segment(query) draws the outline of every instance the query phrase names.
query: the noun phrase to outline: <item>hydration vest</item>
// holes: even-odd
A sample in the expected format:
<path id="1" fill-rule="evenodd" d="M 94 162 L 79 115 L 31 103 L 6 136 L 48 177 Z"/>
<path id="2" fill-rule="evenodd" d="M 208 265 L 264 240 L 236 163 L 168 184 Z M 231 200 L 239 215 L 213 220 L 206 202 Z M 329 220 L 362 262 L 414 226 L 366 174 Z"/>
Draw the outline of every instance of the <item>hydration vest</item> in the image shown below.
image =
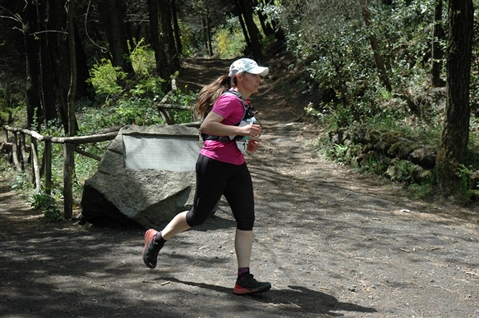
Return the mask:
<path id="1" fill-rule="evenodd" d="M 254 108 L 249 104 L 242 98 L 241 94 L 236 91 L 232 90 L 227 90 L 222 93 L 222 95 L 227 94 L 232 94 L 238 97 L 242 103 L 244 109 L 244 113 L 242 119 L 237 123 L 233 126 L 239 126 L 242 121 L 247 121 L 254 117 Z M 244 136 L 234 136 L 232 139 L 231 136 L 218 136 L 206 134 L 201 134 L 201 136 L 204 141 L 209 140 L 215 140 L 223 142 L 236 140 L 241 138 Z M 206 112 L 201 120 L 201 124 L 212 109 L 211 106 Z"/>

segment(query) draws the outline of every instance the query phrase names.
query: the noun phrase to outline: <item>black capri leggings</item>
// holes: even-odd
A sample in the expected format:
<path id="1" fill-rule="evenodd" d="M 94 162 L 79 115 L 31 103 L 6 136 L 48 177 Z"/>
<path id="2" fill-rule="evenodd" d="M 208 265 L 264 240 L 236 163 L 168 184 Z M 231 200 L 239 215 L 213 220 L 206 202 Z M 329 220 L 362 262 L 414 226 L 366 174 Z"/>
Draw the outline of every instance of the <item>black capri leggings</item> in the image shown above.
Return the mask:
<path id="1" fill-rule="evenodd" d="M 219 201 L 222 195 L 224 195 L 230 206 L 237 224 L 237 229 L 250 232 L 253 228 L 255 218 L 253 190 L 251 176 L 246 164 L 236 165 L 225 163 L 209 158 L 200 154 L 196 164 L 196 189 L 193 208 L 186 215 L 186 221 L 190 227 L 196 226 L 205 222 L 211 212 Z"/>

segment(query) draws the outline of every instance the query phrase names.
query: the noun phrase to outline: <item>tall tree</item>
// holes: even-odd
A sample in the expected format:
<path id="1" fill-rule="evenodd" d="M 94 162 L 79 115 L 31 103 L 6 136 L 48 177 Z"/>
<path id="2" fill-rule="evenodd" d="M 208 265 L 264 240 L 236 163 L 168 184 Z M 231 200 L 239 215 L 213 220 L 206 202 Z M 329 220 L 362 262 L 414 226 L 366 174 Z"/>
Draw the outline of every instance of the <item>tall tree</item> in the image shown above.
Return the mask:
<path id="1" fill-rule="evenodd" d="M 68 136 L 75 136 L 77 126 L 74 105 L 74 100 L 76 93 L 77 72 L 76 67 L 76 51 L 75 46 L 74 15 L 75 0 L 69 0 L 68 3 L 67 13 L 68 19 L 68 39 L 70 58 L 70 65 L 69 69 L 70 77 L 68 95 L 67 93 L 68 132 Z M 72 215 L 72 210 L 73 200 L 71 183 L 74 170 L 74 150 L 75 146 L 70 143 L 65 144 L 64 161 L 64 188 L 63 192 L 64 202 L 64 219 L 70 219 Z"/>
<path id="2" fill-rule="evenodd" d="M 39 27 L 39 32 L 35 33 L 35 37 L 39 39 L 39 57 L 40 75 L 39 88 L 44 119 L 47 123 L 51 120 L 57 118 L 57 114 L 55 102 L 56 100 L 55 88 L 57 81 L 55 81 L 54 63 L 56 60 L 55 55 L 55 51 L 49 50 L 50 47 L 55 46 L 54 39 L 59 35 L 56 33 L 64 28 L 65 23 L 59 27 L 55 24 L 64 16 L 64 12 L 58 12 L 57 8 L 63 8 L 62 4 L 59 7 L 55 1 L 47 1 L 41 5 L 37 5 L 36 12 L 37 24 Z"/>
<path id="3" fill-rule="evenodd" d="M 209 16 L 208 14 L 204 14 L 201 19 L 202 21 L 203 33 L 205 49 L 209 57 L 213 55 L 212 43 L 211 34 L 211 29 L 209 21 L 210 21 Z"/>
<path id="4" fill-rule="evenodd" d="M 35 118 L 39 118 L 42 116 L 40 103 L 40 99 L 38 94 L 39 78 L 40 70 L 38 60 L 38 45 L 33 35 L 38 29 L 36 10 L 36 1 L 32 0 L 28 0 L 24 8 L 23 35 L 24 39 L 26 56 L 26 86 L 27 108 L 27 123 L 28 127 L 32 127 L 35 122 Z M 39 127 L 39 123 L 37 120 L 36 123 Z"/>
<path id="5" fill-rule="evenodd" d="M 175 37 L 173 17 L 170 6 L 171 4 L 170 0 L 148 0 L 149 16 L 149 27 L 152 47 L 155 53 L 156 65 L 157 74 L 162 78 L 167 80 L 174 71 L 179 70 L 180 66 L 178 48 L 175 42 Z M 165 85 L 169 85 L 168 81 Z"/>
<path id="6" fill-rule="evenodd" d="M 380 52 L 379 42 L 370 30 L 369 40 L 372 49 L 375 62 L 377 68 L 379 73 L 379 77 L 383 85 L 388 91 L 392 91 L 392 86 L 386 68 L 383 58 Z M 364 21 L 369 30 L 371 26 L 370 19 L 370 14 L 368 6 L 367 8 L 366 0 L 360 0 L 361 10 Z"/>
<path id="7" fill-rule="evenodd" d="M 261 35 L 254 21 L 253 14 L 254 11 L 252 5 L 251 1 L 236 0 L 236 3 L 238 10 L 244 21 L 246 29 L 245 34 L 244 33 L 246 39 L 248 35 L 251 42 L 250 43 L 249 48 L 251 51 L 255 60 L 259 62 L 263 61 L 262 60 L 262 54 L 260 40 Z"/>
<path id="8" fill-rule="evenodd" d="M 442 25 L 443 0 L 435 0 L 434 18 L 433 35 L 431 58 L 431 78 L 432 86 L 437 87 L 442 87 L 446 84 L 441 78 L 443 52 L 442 48 L 440 44 L 444 37 L 444 31 Z"/>
<path id="9" fill-rule="evenodd" d="M 264 34 L 268 36 L 274 35 L 275 31 L 271 24 L 268 20 L 266 15 L 263 13 L 261 9 L 256 11 L 258 15 L 259 20 Z M 265 5 L 264 1 L 252 0 L 251 1 L 252 5 L 257 8 L 261 7 Z"/>
<path id="10" fill-rule="evenodd" d="M 180 57 L 182 53 L 181 33 L 178 18 L 178 16 L 176 4 L 176 0 L 172 0 L 171 9 L 172 11 L 173 27 L 175 42 L 176 50 L 178 57 Z"/>
<path id="11" fill-rule="evenodd" d="M 134 70 L 131 62 L 129 58 L 130 54 L 127 41 L 127 35 L 124 22 L 126 13 L 126 5 L 124 0 L 96 0 L 101 19 L 103 21 L 107 37 L 113 66 L 120 67 L 124 72 L 128 73 L 130 77 L 134 77 Z"/>
<path id="12" fill-rule="evenodd" d="M 446 69 L 447 73 L 446 86 L 447 91 L 446 114 L 439 151 L 437 155 L 436 170 L 437 180 L 440 193 L 446 196 L 458 194 L 461 182 L 461 178 L 457 171 L 462 163 L 463 165 L 468 142 L 470 114 L 469 93 L 473 34 L 474 10 L 472 0 L 448 0 L 448 17 L 447 62 Z"/>
<path id="13" fill-rule="evenodd" d="M 180 68 L 179 56 L 178 56 L 175 43 L 175 39 L 173 27 L 173 19 L 171 7 L 171 0 L 158 0 L 160 8 L 160 25 L 161 31 L 160 36 L 165 49 L 167 59 L 162 62 L 168 65 L 170 75 Z"/>
<path id="14" fill-rule="evenodd" d="M 70 64 L 68 44 L 66 40 L 68 37 L 65 31 L 67 24 L 67 14 L 65 11 L 65 4 L 57 0 L 46 0 L 41 3 L 36 1 L 35 3 L 29 4 L 30 8 L 25 8 L 28 10 L 33 8 L 36 29 L 28 33 L 27 41 L 31 41 L 31 36 L 37 44 L 30 49 L 26 47 L 27 54 L 34 58 L 35 66 L 38 70 L 36 88 L 34 94 L 38 94 L 39 106 L 36 114 L 37 130 L 44 121 L 48 125 L 50 120 L 55 119 L 60 115 L 65 131 L 68 132 L 69 128 L 69 124 L 67 116 L 67 101 L 68 83 L 70 79 Z"/>
<path id="15" fill-rule="evenodd" d="M 156 72 L 162 79 L 167 79 L 169 75 L 169 71 L 167 66 L 165 62 L 166 60 L 166 53 L 164 49 L 164 45 L 160 39 L 159 12 L 159 2 L 156 0 L 147 0 L 149 17 L 149 27 L 152 47 L 155 53 L 156 67 Z"/>

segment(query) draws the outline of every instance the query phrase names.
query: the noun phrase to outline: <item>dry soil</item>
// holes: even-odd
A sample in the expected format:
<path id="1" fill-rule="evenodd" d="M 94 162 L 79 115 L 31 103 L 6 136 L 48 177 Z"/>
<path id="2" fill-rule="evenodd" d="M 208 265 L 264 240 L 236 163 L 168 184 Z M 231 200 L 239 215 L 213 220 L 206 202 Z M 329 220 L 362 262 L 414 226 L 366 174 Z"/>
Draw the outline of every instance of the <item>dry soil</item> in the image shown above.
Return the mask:
<path id="1" fill-rule="evenodd" d="M 273 287 L 268 293 L 255 296 L 235 296 L 232 292 L 236 271 L 233 237 L 235 224 L 227 205 L 222 203 L 215 216 L 204 225 L 181 234 L 170 240 L 160 254 L 158 269 L 150 270 L 141 262 L 143 231 L 136 229 L 96 229 L 79 226 L 75 220 L 52 224 L 44 221 L 41 212 L 33 210 L 10 191 L 9 182 L 3 178 L 0 190 L 0 318 L 29 317 L 358 317 L 479 317 L 479 227 L 477 206 L 466 209 L 447 202 L 423 202 L 407 198 L 398 187 L 374 177 L 360 175 L 349 169 L 321 159 L 308 145 L 317 138 L 321 128 L 304 117 L 302 109 L 307 101 L 292 93 L 299 79 L 288 71 L 287 63 L 279 59 L 271 68 L 271 76 L 265 79 L 260 93 L 252 96 L 253 105 L 261 112 L 257 115 L 264 127 L 261 150 L 247 158 L 255 186 L 257 218 L 252 264 L 252 271 L 257 279 L 270 281 Z M 184 89 L 196 89 L 226 72 L 231 61 L 205 60 L 186 60 L 178 85 Z"/>

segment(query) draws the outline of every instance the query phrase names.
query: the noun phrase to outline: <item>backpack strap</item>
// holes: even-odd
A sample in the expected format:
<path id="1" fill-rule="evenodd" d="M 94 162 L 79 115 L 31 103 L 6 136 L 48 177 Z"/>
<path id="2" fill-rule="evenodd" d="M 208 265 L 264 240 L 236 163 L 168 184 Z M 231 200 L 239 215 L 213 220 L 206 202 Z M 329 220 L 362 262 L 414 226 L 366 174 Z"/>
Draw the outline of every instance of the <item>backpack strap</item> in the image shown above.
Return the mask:
<path id="1" fill-rule="evenodd" d="M 222 93 L 222 95 L 227 94 L 232 94 L 239 98 L 242 103 L 244 109 L 244 113 L 242 119 L 237 123 L 233 126 L 239 126 L 240 122 L 244 120 L 254 117 L 254 108 L 246 102 L 243 98 L 240 93 L 234 90 L 227 90 Z M 227 141 L 231 141 L 237 139 L 238 137 L 240 138 L 243 136 L 236 136 L 232 139 L 231 139 L 227 136 L 218 136 L 205 134 L 201 134 L 201 136 L 204 141 L 208 140 Z M 212 107 L 205 112 L 205 114 L 201 120 L 200 123 L 201 124 L 212 109 Z"/>

